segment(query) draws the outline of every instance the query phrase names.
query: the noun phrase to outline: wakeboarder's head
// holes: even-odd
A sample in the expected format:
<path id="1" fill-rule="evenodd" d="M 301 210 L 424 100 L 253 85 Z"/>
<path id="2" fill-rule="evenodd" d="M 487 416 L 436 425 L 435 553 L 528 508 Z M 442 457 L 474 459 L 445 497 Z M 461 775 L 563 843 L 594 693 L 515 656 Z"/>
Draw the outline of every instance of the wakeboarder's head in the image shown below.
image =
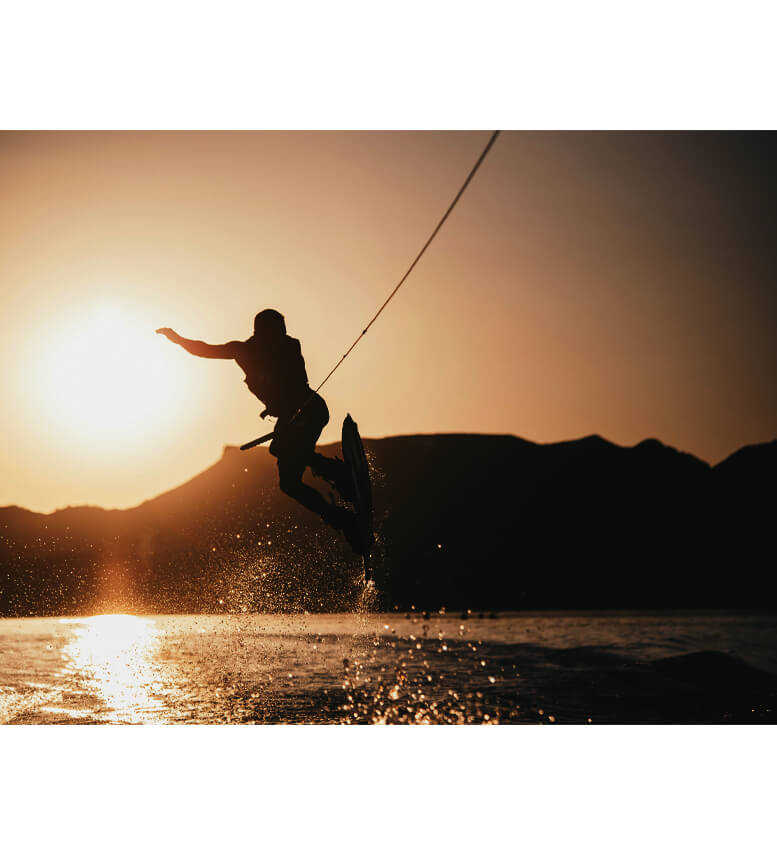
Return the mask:
<path id="1" fill-rule="evenodd" d="M 265 309 L 256 315 L 254 321 L 254 335 L 262 338 L 275 337 L 279 337 L 286 334 L 286 329 L 284 316 L 274 309 Z"/>

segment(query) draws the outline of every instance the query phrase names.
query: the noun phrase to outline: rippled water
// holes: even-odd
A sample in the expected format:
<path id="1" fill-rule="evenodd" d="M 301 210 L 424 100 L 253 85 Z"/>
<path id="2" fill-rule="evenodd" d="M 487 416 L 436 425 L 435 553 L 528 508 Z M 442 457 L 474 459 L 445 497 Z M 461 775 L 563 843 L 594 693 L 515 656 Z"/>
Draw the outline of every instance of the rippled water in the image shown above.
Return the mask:
<path id="1" fill-rule="evenodd" d="M 395 614 L 164 616 L 105 615 L 81 618 L 0 619 L 0 723 L 542 723 L 774 721 L 777 678 L 777 618 L 770 616 L 725 615 L 601 615 L 501 614 L 492 616 Z"/>

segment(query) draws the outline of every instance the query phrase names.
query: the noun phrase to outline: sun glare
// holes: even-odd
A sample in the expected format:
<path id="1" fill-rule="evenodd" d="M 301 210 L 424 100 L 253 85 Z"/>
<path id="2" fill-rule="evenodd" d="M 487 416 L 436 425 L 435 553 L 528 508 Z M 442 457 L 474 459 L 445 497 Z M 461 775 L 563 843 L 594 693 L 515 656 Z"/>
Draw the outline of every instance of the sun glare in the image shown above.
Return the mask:
<path id="1" fill-rule="evenodd" d="M 90 444 L 105 447 L 146 439 L 184 403 L 184 395 L 174 361 L 169 359 L 160 337 L 155 335 L 153 325 L 142 321 L 116 305 L 100 305 L 59 326 L 56 332 L 48 337 L 48 347 L 43 355 L 40 381 L 37 385 L 48 422 L 60 430 L 68 430 Z"/>
<path id="2" fill-rule="evenodd" d="M 63 648 L 64 672 L 78 675 L 85 683 L 107 705 L 110 720 L 134 722 L 153 721 L 155 715 L 163 705 L 160 696 L 160 669 L 153 659 L 158 643 L 159 631 L 153 620 L 125 614 L 107 614 L 89 618 L 61 619 L 60 623 L 74 625 L 72 640 Z"/>

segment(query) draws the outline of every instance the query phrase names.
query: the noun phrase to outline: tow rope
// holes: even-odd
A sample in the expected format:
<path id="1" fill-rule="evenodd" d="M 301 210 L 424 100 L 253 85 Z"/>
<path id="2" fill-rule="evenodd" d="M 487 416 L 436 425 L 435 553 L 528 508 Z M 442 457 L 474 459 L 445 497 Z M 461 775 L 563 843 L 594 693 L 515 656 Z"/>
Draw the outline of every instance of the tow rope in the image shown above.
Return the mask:
<path id="1" fill-rule="evenodd" d="M 405 282 L 444 224 L 485 159 L 499 135 L 499 130 L 493 132 L 488 142 L 448 208 L 432 233 L 405 273 L 380 307 L 361 332 L 315 390 L 313 394 L 318 393 L 354 349 L 359 342 L 366 334 Z M 239 447 L 242 450 L 246 450 L 261 444 L 274 436 L 274 430 Z M 312 394 L 291 418 L 292 423 L 312 399 Z"/>

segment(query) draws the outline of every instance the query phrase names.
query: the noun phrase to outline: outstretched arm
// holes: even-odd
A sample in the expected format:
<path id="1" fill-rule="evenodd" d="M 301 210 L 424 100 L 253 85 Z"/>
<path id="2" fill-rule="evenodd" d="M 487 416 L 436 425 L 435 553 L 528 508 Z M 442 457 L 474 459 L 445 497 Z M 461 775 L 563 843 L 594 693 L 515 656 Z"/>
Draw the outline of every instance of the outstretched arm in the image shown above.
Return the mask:
<path id="1" fill-rule="evenodd" d="M 192 354 L 199 357 L 223 359 L 236 359 L 241 342 L 234 341 L 218 345 L 208 344 L 202 341 L 186 339 L 170 328 L 160 328 L 155 331 L 165 336 L 174 343 L 179 345 Z"/>

